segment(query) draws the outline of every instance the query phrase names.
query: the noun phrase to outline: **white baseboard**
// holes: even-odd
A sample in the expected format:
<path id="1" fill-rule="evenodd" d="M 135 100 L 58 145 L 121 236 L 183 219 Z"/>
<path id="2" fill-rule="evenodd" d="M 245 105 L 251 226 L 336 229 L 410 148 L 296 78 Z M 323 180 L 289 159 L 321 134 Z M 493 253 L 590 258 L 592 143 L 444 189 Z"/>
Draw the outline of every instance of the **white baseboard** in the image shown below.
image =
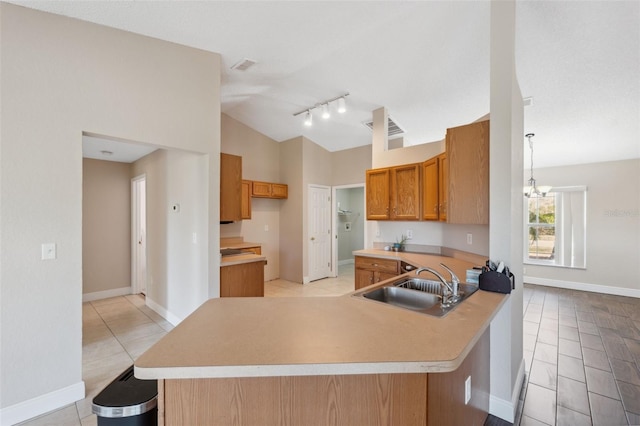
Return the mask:
<path id="1" fill-rule="evenodd" d="M 170 312 L 147 296 L 146 299 L 146 305 L 154 311 L 170 322 L 173 326 L 177 326 L 183 320 L 178 317 Z"/>
<path id="2" fill-rule="evenodd" d="M 523 358 L 519 367 L 517 376 L 511 398 L 511 401 L 509 401 L 490 395 L 490 404 L 489 413 L 506 421 L 514 424 L 517 409 L 519 402 L 519 397 L 525 377 L 525 363 Z"/>
<path id="3" fill-rule="evenodd" d="M 352 257 L 351 259 L 347 259 L 338 261 L 338 265 L 340 266 L 350 264 L 354 264 L 354 260 Z"/>
<path id="4" fill-rule="evenodd" d="M 63 407 L 85 398 L 85 385 L 83 380 L 74 384 L 58 390 L 0 409 L 0 425 L 5 426 L 13 425 Z"/>
<path id="5" fill-rule="evenodd" d="M 611 286 L 576 282 L 534 277 L 528 276 L 524 276 L 523 281 L 528 284 L 532 284 L 553 287 L 584 291 L 600 293 L 614 295 L 640 298 L 640 289 L 635 289 Z"/>
<path id="6" fill-rule="evenodd" d="M 86 302 L 98 300 L 114 297 L 132 294 L 132 290 L 131 286 L 127 286 L 129 287 L 124 287 L 102 291 L 83 294 L 83 302 Z"/>

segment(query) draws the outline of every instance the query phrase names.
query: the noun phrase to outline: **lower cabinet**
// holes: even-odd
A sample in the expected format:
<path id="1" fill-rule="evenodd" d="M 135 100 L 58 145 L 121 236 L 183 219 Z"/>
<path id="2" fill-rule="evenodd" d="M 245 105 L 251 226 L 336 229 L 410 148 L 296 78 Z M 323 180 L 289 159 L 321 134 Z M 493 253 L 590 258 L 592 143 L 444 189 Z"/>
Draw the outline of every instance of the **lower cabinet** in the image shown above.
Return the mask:
<path id="1" fill-rule="evenodd" d="M 158 380 L 158 426 L 176 426 L 202 424 L 213 425 L 243 424 L 260 425 L 375 425 L 432 426 L 450 425 L 483 426 L 488 415 L 490 389 L 489 330 L 487 329 L 456 371 L 441 373 L 422 373 L 303 376 L 188 379 L 172 379 Z M 469 377 L 471 382 L 469 400 L 465 401 L 465 382 Z"/>
<path id="2" fill-rule="evenodd" d="M 264 261 L 256 261 L 254 262 L 245 263 L 220 267 L 220 297 L 264 297 Z"/>
<path id="3" fill-rule="evenodd" d="M 371 257 L 355 256 L 355 289 L 357 290 L 365 287 L 396 276 L 400 274 L 399 267 L 399 262 L 396 260 L 375 258 Z"/>

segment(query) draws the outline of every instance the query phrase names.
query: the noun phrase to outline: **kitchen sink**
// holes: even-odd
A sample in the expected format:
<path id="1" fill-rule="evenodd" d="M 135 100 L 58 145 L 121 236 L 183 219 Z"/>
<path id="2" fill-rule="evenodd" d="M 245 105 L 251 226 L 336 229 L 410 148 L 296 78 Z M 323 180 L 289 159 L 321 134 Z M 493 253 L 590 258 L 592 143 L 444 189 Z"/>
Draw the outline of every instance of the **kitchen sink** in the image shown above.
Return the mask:
<path id="1" fill-rule="evenodd" d="M 410 310 L 421 313 L 439 317 L 444 316 L 476 291 L 478 287 L 470 284 L 460 283 L 458 291 L 460 298 L 458 301 L 447 307 L 442 307 L 442 286 L 439 281 L 409 277 L 404 277 L 385 286 L 356 293 L 353 296 Z"/>
<path id="2" fill-rule="evenodd" d="M 437 304 L 442 300 L 440 295 L 422 292 L 400 287 L 392 286 L 386 286 L 364 293 L 363 297 L 380 302 L 387 303 L 396 306 L 417 311 L 425 311 Z"/>

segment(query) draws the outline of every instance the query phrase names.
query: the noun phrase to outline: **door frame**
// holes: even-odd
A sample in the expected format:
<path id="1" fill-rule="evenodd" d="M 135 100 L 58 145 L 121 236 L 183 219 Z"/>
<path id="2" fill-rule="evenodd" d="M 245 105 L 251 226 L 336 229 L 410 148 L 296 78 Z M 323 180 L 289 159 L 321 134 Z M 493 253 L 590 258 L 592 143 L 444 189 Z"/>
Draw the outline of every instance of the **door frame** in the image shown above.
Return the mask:
<path id="1" fill-rule="evenodd" d="M 365 183 L 359 183 L 357 184 L 352 184 L 332 186 L 332 192 L 331 196 L 332 202 L 332 216 L 331 220 L 332 230 L 332 236 L 331 273 L 333 277 L 338 277 L 338 246 L 337 241 L 338 237 L 337 233 L 338 227 L 338 221 L 337 190 L 341 189 L 362 188 L 365 190 Z M 366 194 L 365 192 L 363 211 L 363 220 L 366 220 L 366 198 Z M 364 247 L 367 247 L 367 231 L 364 234 Z"/>
<path id="2" fill-rule="evenodd" d="M 146 205 L 146 200 L 141 200 L 139 194 L 138 185 L 141 181 L 145 181 L 145 193 L 146 191 L 146 174 L 143 173 L 131 179 L 131 290 L 132 294 L 138 294 L 142 292 L 142 290 L 138 284 L 137 276 L 138 274 L 138 263 L 139 263 L 137 246 L 138 244 L 139 225 L 138 218 L 140 214 L 140 202 L 142 202 Z M 146 243 L 145 245 L 145 260 L 146 258 Z"/>
<path id="3" fill-rule="evenodd" d="M 306 277 L 303 278 L 303 284 L 311 283 L 311 261 L 310 240 L 310 226 L 312 214 L 312 198 L 310 195 L 312 188 L 316 188 L 326 190 L 330 198 L 329 209 L 332 209 L 333 202 L 332 195 L 332 187 L 327 185 L 313 184 L 308 184 L 307 197 L 307 224 L 306 222 L 307 236 L 306 240 L 307 248 L 306 247 L 307 272 Z M 328 258 L 330 265 L 327 272 L 327 278 L 332 276 L 333 266 L 332 252 L 333 248 L 333 232 L 332 215 L 330 211 L 328 216 L 326 219 L 329 226 L 329 234 L 328 239 L 329 247 Z"/>

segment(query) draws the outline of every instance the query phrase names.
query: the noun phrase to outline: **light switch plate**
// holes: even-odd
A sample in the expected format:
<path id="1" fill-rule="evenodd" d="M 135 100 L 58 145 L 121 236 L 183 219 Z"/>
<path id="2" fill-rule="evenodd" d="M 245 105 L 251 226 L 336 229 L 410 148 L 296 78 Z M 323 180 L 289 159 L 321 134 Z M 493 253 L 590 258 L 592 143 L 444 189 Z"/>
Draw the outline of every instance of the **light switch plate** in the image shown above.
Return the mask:
<path id="1" fill-rule="evenodd" d="M 41 256 L 42 260 L 52 260 L 56 259 L 56 244 L 54 243 L 43 243 L 41 246 Z"/>

